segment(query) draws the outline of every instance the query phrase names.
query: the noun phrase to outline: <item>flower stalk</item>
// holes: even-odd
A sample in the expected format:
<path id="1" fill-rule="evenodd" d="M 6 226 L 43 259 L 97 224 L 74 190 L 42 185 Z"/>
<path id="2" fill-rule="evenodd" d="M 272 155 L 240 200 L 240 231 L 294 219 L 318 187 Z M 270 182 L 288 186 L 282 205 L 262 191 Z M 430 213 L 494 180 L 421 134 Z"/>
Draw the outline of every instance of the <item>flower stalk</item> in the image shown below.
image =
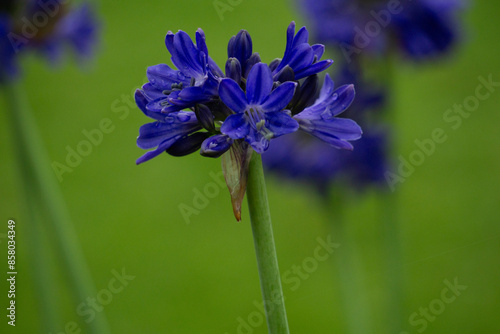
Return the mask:
<path id="1" fill-rule="evenodd" d="M 57 252 L 62 257 L 63 265 L 69 277 L 71 287 L 77 303 L 84 301 L 89 297 L 96 295 L 92 279 L 79 244 L 78 238 L 69 217 L 63 198 L 51 169 L 50 164 L 37 127 L 33 118 L 28 101 L 21 86 L 18 82 L 13 81 L 2 86 L 5 90 L 8 109 L 11 115 L 13 132 L 16 142 L 20 146 L 19 155 L 20 170 L 24 171 L 23 176 L 24 187 L 30 191 L 36 203 L 27 203 L 31 211 L 40 208 L 41 213 L 46 214 L 45 221 L 51 229 L 50 233 L 57 248 Z M 107 321 L 102 311 L 92 322 L 88 323 L 88 333 L 95 334 L 104 334 L 109 333 Z"/>
<path id="2" fill-rule="evenodd" d="M 258 267 L 262 293 L 264 304 L 269 334 L 288 334 L 289 332 L 279 269 L 278 264 L 269 208 L 261 156 L 254 152 L 250 162 L 249 168 L 247 188 L 247 197 Z"/>

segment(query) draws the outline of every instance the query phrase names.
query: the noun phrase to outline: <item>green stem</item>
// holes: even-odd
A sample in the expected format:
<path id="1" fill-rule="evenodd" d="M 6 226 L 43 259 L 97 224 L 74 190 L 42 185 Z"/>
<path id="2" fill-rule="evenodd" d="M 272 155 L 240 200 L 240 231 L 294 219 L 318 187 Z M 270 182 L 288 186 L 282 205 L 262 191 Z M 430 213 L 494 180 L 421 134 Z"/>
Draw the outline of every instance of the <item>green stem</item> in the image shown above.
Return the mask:
<path id="1" fill-rule="evenodd" d="M 56 289 L 55 282 L 49 268 L 46 260 L 49 253 L 44 244 L 44 234 L 42 230 L 41 213 L 43 211 L 39 206 L 35 196 L 29 186 L 34 182 L 28 167 L 28 162 L 24 159 L 26 155 L 23 146 L 17 150 L 17 156 L 19 165 L 18 172 L 18 178 L 23 189 L 24 199 L 25 199 L 21 205 L 22 212 L 26 212 L 26 216 L 25 220 L 21 219 L 19 226 L 21 235 L 25 235 L 28 243 L 31 260 L 31 265 L 35 279 L 36 293 L 38 296 L 37 301 L 43 332 L 48 333 L 56 330 L 60 324 L 61 317 L 53 293 Z"/>
<path id="2" fill-rule="evenodd" d="M 383 246 L 385 251 L 387 287 L 389 293 L 388 304 L 389 315 L 387 329 L 395 334 L 404 327 L 404 316 L 403 312 L 405 292 L 403 284 L 404 282 L 402 270 L 403 268 L 401 258 L 400 230 L 398 218 L 398 195 L 391 193 L 381 195 L 381 213 L 383 224 Z"/>
<path id="3" fill-rule="evenodd" d="M 288 334 L 289 332 L 280 275 L 275 246 L 263 170 L 261 156 L 254 152 L 250 162 L 247 186 L 247 196 L 255 247 L 260 280 L 265 309 L 268 328 L 270 334 Z"/>
<path id="4" fill-rule="evenodd" d="M 327 217 L 333 217 L 333 219 L 329 219 L 329 223 L 332 227 L 334 239 L 341 245 L 337 254 L 336 269 L 340 286 L 340 296 L 343 307 L 344 315 L 347 327 L 346 333 L 356 334 L 373 332 L 373 325 L 371 315 L 371 309 L 366 288 L 363 281 L 366 277 L 364 268 L 358 270 L 362 264 L 356 249 L 357 242 L 350 235 L 348 229 L 349 225 L 346 223 L 345 212 L 345 206 L 346 202 L 343 197 L 346 194 L 338 195 L 334 194 L 325 206 Z"/>
<path id="5" fill-rule="evenodd" d="M 16 145 L 23 148 L 20 153 L 24 155 L 22 161 L 28 169 L 33 180 L 33 187 L 40 206 L 46 210 L 48 217 L 45 223 L 50 224 L 57 249 L 57 253 L 61 256 L 65 270 L 69 277 L 72 290 L 75 294 L 76 304 L 83 302 L 88 298 L 97 295 L 79 243 L 78 237 L 69 217 L 64 201 L 53 172 L 34 119 L 32 115 L 28 101 L 20 84 L 13 82 L 3 86 L 6 92 L 8 108 L 12 116 L 13 128 Z M 88 324 L 88 332 L 92 334 L 102 334 L 109 333 L 107 321 L 103 312 L 96 314 L 95 319 Z"/>
<path id="6" fill-rule="evenodd" d="M 385 253 L 386 278 L 388 294 L 388 309 L 387 330 L 395 333 L 404 328 L 406 320 L 403 313 L 405 296 L 404 287 L 404 277 L 402 271 L 402 265 L 401 256 L 402 252 L 400 234 L 399 207 L 399 192 L 387 192 L 380 196 L 381 219 L 383 226 L 382 231 L 383 235 L 382 239 Z M 387 124 L 391 125 L 391 137 L 388 143 L 388 156 L 394 164 L 397 154 L 397 145 L 399 137 L 398 132 L 398 115 L 404 110 L 399 110 L 395 104 L 395 96 L 389 95 L 384 109 Z M 395 69 L 397 63 L 393 54 L 385 56 L 380 64 L 382 74 L 377 77 L 385 81 L 387 92 L 396 92 Z"/>

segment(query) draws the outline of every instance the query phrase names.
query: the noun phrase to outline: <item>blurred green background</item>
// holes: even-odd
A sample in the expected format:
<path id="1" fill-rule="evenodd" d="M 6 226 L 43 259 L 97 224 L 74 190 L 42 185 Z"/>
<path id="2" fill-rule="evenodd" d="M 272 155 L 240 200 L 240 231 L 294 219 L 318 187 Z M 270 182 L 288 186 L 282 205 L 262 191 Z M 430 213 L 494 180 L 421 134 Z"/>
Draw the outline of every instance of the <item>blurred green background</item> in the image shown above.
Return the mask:
<path id="1" fill-rule="evenodd" d="M 292 19 L 300 26 L 306 23 L 300 12 L 286 1 L 243 0 L 220 18 L 211 1 L 98 2 L 103 28 L 102 42 L 96 58 L 84 73 L 68 62 L 55 72 L 34 56 L 24 60 L 24 84 L 51 161 L 65 163 L 68 146 L 74 149 L 85 138 L 81 131 L 96 129 L 104 118 L 112 120 L 113 128 L 81 163 L 63 176 L 60 184 L 98 291 L 107 287 L 115 269 L 136 277 L 104 307 L 113 333 L 238 333 L 239 317 L 245 321 L 260 308 L 254 305 L 261 297 L 247 206 L 243 208 L 242 223 L 234 221 L 227 191 L 223 188 L 187 224 L 178 207 L 182 204 L 193 206 L 194 193 L 213 181 L 210 174 L 220 172 L 220 160 L 203 158 L 196 154 L 181 159 L 165 155 L 137 167 L 134 162 L 144 152 L 135 146 L 139 126 L 149 121 L 132 103 L 132 92 L 145 82 L 146 67 L 171 61 L 163 42 L 166 31 L 184 30 L 192 36 L 198 27 L 204 28 L 211 57 L 221 66 L 225 62 L 227 41 L 243 27 L 251 33 L 255 49 L 266 63 L 283 54 L 286 28 Z M 442 120 L 445 111 L 474 93 L 480 75 L 500 82 L 498 11 L 500 4 L 493 1 L 476 1 L 464 12 L 464 44 L 445 59 L 433 64 L 412 65 L 397 61 L 393 88 L 397 113 L 397 153 L 407 158 L 416 147 L 413 140 L 429 138 L 434 128 L 443 128 L 448 137 L 398 189 L 401 259 L 396 272 L 387 273 L 379 194 L 374 192 L 350 197 L 344 210 L 349 224 L 344 241 L 332 234 L 333 213 L 328 215 L 314 192 L 268 177 L 268 189 L 281 272 L 285 272 L 313 255 L 319 238 L 330 236 L 341 246 L 297 285 L 283 283 L 291 333 L 344 333 L 346 324 L 339 291 L 338 256 L 345 245 L 355 249 L 356 278 L 370 314 L 372 333 L 416 333 L 423 325 L 414 326 L 407 319 L 422 307 L 437 307 L 447 279 L 468 287 L 426 326 L 425 333 L 500 333 L 500 226 L 499 222 L 500 142 L 498 136 L 500 89 L 494 92 L 455 131 Z M 15 155 L 16 147 L 5 111 L 0 116 L 1 179 L 0 233 L 6 233 L 7 219 L 14 218 L 18 224 L 17 327 L 8 329 L 18 333 L 40 333 L 41 314 L 35 301 L 38 295 L 27 235 L 34 232 L 23 211 Z M 70 295 L 57 253 L 42 263 L 53 271 L 53 300 L 61 304 L 62 322 L 51 333 L 63 333 L 66 322 L 83 322 Z M 400 332 L 387 330 L 387 284 L 393 275 L 402 276 L 403 286 Z M 3 314 L 7 304 L 7 286 L 2 278 L 0 285 Z M 262 324 L 240 333 L 266 333 L 266 324 Z M 6 239 L 1 237 L 1 253 L 6 254 Z M 7 329 L 5 314 L 0 326 Z"/>

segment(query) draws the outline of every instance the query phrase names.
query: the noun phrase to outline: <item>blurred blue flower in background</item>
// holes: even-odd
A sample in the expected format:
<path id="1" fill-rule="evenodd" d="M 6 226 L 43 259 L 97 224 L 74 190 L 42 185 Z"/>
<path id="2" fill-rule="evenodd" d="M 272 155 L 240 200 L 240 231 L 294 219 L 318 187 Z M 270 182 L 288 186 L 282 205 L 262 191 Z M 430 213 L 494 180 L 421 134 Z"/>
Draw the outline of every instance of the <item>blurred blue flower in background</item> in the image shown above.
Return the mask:
<path id="1" fill-rule="evenodd" d="M 81 61 L 91 57 L 94 53 L 98 40 L 98 33 L 99 27 L 95 13 L 91 5 L 87 3 L 83 3 L 77 7 L 71 9 L 67 11 L 54 26 L 52 33 L 48 35 L 40 45 L 40 50 L 45 54 L 52 63 L 58 63 L 61 59 L 62 54 L 67 45 L 73 50 L 76 57 Z M 38 8 L 42 2 L 37 1 Z"/>
<path id="2" fill-rule="evenodd" d="M 345 115 L 360 124 L 364 130 L 363 138 L 358 141 L 353 152 L 335 150 L 300 135 L 294 135 L 280 140 L 280 145 L 275 145 L 262 157 L 266 167 L 275 172 L 297 180 L 309 181 L 317 187 L 321 193 L 325 193 L 333 181 L 345 181 L 358 188 L 370 185 L 382 185 L 385 180 L 384 172 L 389 169 L 388 154 L 390 144 L 389 135 L 389 127 L 383 125 L 382 117 L 388 107 L 389 89 L 385 87 L 383 78 L 377 83 L 367 80 L 367 73 L 382 64 L 372 61 L 371 56 L 393 52 L 400 52 L 416 60 L 425 59 L 442 54 L 449 50 L 457 39 L 457 26 L 454 18 L 457 10 L 463 7 L 463 1 L 457 0 L 391 2 L 376 0 L 300 0 L 301 8 L 312 25 L 315 40 L 330 46 L 338 46 L 345 57 L 336 73 L 336 81 L 343 83 L 354 83 L 356 87 L 356 100 Z M 311 105 L 311 101 L 303 98 L 296 106 L 300 108 Z M 307 89 L 313 91 L 317 88 L 313 82 L 308 82 Z M 307 35 L 301 36 L 300 30 L 296 37 L 306 39 Z M 302 160 L 302 156 L 308 156 L 307 162 Z M 352 148 L 348 142 L 344 148 Z M 386 68 L 383 75 L 387 75 Z"/>
<path id="3" fill-rule="evenodd" d="M 301 6 L 312 25 L 316 40 L 326 44 L 339 45 L 343 51 L 349 55 L 357 54 L 364 50 L 375 52 L 381 52 L 395 47 L 411 58 L 416 59 L 439 55 L 449 50 L 457 39 L 457 26 L 455 20 L 458 9 L 463 7 L 463 0 L 424 0 L 399 2 L 372 0 L 300 0 Z"/>
<path id="4" fill-rule="evenodd" d="M 15 51 L 10 42 L 8 38 L 8 34 L 10 31 L 11 24 L 10 22 L 10 18 L 4 14 L 0 13 L 0 83 L 6 78 L 13 77 L 17 74 L 17 68 L 15 64 Z"/>
<path id="5" fill-rule="evenodd" d="M 99 26 L 95 13 L 91 5 L 87 3 L 72 6 L 63 1 L 33 0 L 26 3 L 21 1 L 12 1 L 1 7 L 0 14 L 0 74 L 2 81 L 14 78 L 18 72 L 17 63 L 17 58 L 27 52 L 33 51 L 43 54 L 51 64 L 56 65 L 61 61 L 62 55 L 67 47 L 72 48 L 78 60 L 84 60 L 93 55 L 97 42 Z"/>

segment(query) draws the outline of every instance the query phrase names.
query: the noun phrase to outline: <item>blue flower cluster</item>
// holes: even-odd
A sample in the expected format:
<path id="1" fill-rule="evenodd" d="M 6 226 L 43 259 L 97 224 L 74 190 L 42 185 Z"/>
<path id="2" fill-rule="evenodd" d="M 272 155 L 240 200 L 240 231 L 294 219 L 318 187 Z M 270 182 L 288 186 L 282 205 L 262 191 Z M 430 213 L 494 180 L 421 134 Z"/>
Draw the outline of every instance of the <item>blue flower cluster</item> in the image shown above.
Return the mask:
<path id="1" fill-rule="evenodd" d="M 352 104 L 355 94 L 353 85 L 346 85 L 335 89 L 333 82 L 327 74 L 318 96 L 319 87 L 317 74 L 330 66 L 333 60 L 321 60 L 325 47 L 319 44 L 309 45 L 308 32 L 304 26 L 295 35 L 295 23 L 291 22 L 287 30 L 287 42 L 283 58 L 275 60 L 269 64 L 261 62 L 259 54 L 253 51 L 251 36 L 243 29 L 228 42 L 228 58 L 223 72 L 209 56 L 204 33 L 201 29 L 197 30 L 194 43 L 186 32 L 180 31 L 176 33 L 168 32 L 165 42 L 176 70 L 165 64 L 150 66 L 147 71 L 148 82 L 135 94 L 136 103 L 145 115 L 156 121 L 141 126 L 137 143 L 141 149 L 152 149 L 137 160 L 138 165 L 164 152 L 176 156 L 183 156 L 199 150 L 202 156 L 218 157 L 231 148 L 236 141 L 247 142 L 258 154 L 268 150 L 271 139 L 300 130 L 310 134 L 337 148 L 352 149 L 351 141 L 361 138 L 361 129 L 353 120 L 336 117 Z"/>
<path id="2" fill-rule="evenodd" d="M 464 0 L 417 0 L 413 1 L 393 0 L 389 1 L 383 0 L 299 0 L 305 13 L 314 24 L 313 29 L 317 40 L 327 43 L 340 46 L 348 55 L 356 54 L 363 50 L 380 52 L 395 47 L 403 53 L 413 59 L 420 59 L 438 55 L 448 51 L 457 39 L 457 26 L 455 20 L 457 10 L 463 7 Z"/>
<path id="3" fill-rule="evenodd" d="M 75 51 L 76 56 L 82 60 L 92 55 L 97 41 L 98 26 L 95 14 L 91 6 L 87 2 L 77 6 L 70 6 L 68 1 L 58 0 L 31 0 L 27 1 L 7 1 L 0 6 L 0 82 L 14 78 L 18 72 L 17 60 L 18 56 L 31 51 L 38 52 L 45 56 L 51 64 L 58 64 L 67 45 Z"/>

